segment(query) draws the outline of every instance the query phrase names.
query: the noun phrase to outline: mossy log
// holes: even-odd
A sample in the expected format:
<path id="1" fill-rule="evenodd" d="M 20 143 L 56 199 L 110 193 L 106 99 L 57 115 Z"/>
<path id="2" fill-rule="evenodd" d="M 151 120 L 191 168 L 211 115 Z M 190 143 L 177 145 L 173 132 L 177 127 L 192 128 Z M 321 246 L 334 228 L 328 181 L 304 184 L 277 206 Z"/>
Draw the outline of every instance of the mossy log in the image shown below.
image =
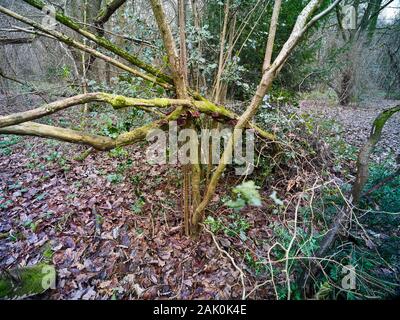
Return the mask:
<path id="1" fill-rule="evenodd" d="M 43 264 L 39 264 L 34 266 L 18 268 L 10 270 L 4 270 L 0 272 L 0 299 L 22 299 L 31 296 L 43 293 L 50 288 L 54 288 L 56 275 L 54 266 Z"/>

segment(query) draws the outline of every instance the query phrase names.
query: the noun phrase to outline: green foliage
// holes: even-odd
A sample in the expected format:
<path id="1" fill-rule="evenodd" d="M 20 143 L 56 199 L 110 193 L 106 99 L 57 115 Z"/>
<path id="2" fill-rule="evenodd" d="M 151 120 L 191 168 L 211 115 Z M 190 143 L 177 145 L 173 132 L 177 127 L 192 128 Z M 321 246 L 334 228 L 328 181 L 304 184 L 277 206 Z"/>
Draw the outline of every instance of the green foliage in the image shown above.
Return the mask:
<path id="1" fill-rule="evenodd" d="M 322 261 L 322 267 L 325 272 L 320 274 L 314 284 L 317 299 L 359 299 L 369 297 L 378 297 L 382 298 L 389 297 L 394 294 L 396 278 L 395 272 L 382 273 L 382 266 L 391 266 L 398 265 L 399 261 L 397 250 L 399 243 L 399 239 L 395 234 L 400 221 L 400 216 L 374 211 L 378 210 L 392 210 L 399 211 L 398 194 L 399 181 L 397 180 L 385 186 L 386 190 L 378 190 L 367 199 L 363 199 L 359 207 L 373 211 L 358 214 L 360 223 L 364 226 L 362 230 L 356 224 L 349 233 L 354 234 L 362 233 L 363 237 L 358 237 L 352 242 L 346 241 L 341 243 L 340 238 L 328 254 L 331 260 Z M 325 186 L 320 191 L 320 195 L 314 199 L 312 208 L 314 220 L 313 225 L 321 223 L 326 226 L 318 232 L 314 230 L 313 234 L 305 233 L 305 227 L 299 226 L 297 230 L 298 235 L 289 256 L 298 255 L 308 257 L 313 256 L 319 245 L 321 236 L 346 204 L 342 195 L 350 193 L 351 185 L 343 184 L 340 191 L 337 187 Z M 375 180 L 383 178 L 393 172 L 393 159 L 379 164 L 371 165 L 370 176 L 366 189 L 373 185 Z M 350 291 L 342 290 L 341 283 L 343 276 L 343 266 L 351 265 L 355 267 L 356 277 L 356 289 Z M 274 233 L 281 244 L 286 248 L 292 236 L 284 226 L 277 224 L 274 228 Z M 309 207 L 299 208 L 299 214 L 303 219 L 304 226 L 310 223 L 311 212 Z M 284 258 L 285 251 L 278 247 L 272 252 L 278 258 Z M 298 270 L 298 263 L 291 264 L 291 270 Z M 286 290 L 282 289 L 282 294 Z M 340 250 L 336 249 L 340 246 Z"/>
<path id="2" fill-rule="evenodd" d="M 63 64 L 62 66 L 52 67 L 48 68 L 47 73 L 49 78 L 60 78 L 65 80 L 69 80 L 71 79 L 73 75 L 70 66 Z"/>
<path id="3" fill-rule="evenodd" d="M 291 282 L 290 284 L 291 298 L 293 300 L 301 300 L 302 298 L 301 294 L 301 290 L 295 282 Z M 278 299 L 282 300 L 287 299 L 287 297 L 288 291 L 286 286 L 278 286 L 277 291 L 278 295 Z"/>
<path id="4" fill-rule="evenodd" d="M 140 196 L 131 206 L 131 211 L 135 213 L 136 214 L 138 214 L 142 213 L 142 210 L 146 202 L 144 198 L 144 197 Z"/>
<path id="5" fill-rule="evenodd" d="M 367 208 L 372 205 L 378 206 L 380 211 L 393 212 L 400 212 L 400 175 L 399 175 L 378 189 L 369 194 L 368 199 L 362 199 L 362 207 Z M 394 159 L 394 155 L 381 163 L 375 163 L 370 165 L 369 172 L 369 178 L 364 189 L 366 191 L 395 172 L 396 166 Z"/>
<path id="6" fill-rule="evenodd" d="M 204 223 L 208 226 L 213 233 L 217 233 L 221 231 L 224 232 L 225 235 L 233 237 L 238 236 L 243 241 L 247 241 L 247 236 L 246 234 L 249 229 L 251 225 L 248 220 L 244 218 L 237 214 L 229 215 L 229 223 L 225 224 L 224 222 L 220 217 L 216 218 L 209 216 L 205 219 Z"/>
<path id="7" fill-rule="evenodd" d="M 127 157 L 128 155 L 128 151 L 123 147 L 117 147 L 109 151 L 109 156 L 113 158 L 117 158 L 122 159 Z"/>
<path id="8" fill-rule="evenodd" d="M 103 118 L 105 122 L 104 126 L 101 133 L 111 138 L 116 138 L 121 134 L 127 132 L 140 125 L 144 125 L 146 121 L 146 117 L 143 116 L 143 111 L 136 109 L 130 110 L 121 110 L 118 115 L 120 116 L 116 119 L 112 119 L 106 116 Z"/>
<path id="9" fill-rule="evenodd" d="M 299 95 L 300 100 L 305 100 L 322 101 L 326 104 L 331 105 L 337 104 L 338 100 L 337 95 L 331 88 L 324 90 L 313 90 L 305 92 L 301 92 Z"/>
<path id="10" fill-rule="evenodd" d="M 313 234 L 308 234 L 302 226 L 297 226 L 297 235 L 294 243 L 289 253 L 289 257 L 294 257 L 300 253 L 304 256 L 308 257 L 312 256 L 315 250 L 319 247 L 319 243 L 318 243 L 320 236 L 318 232 L 314 232 Z M 273 228 L 276 239 L 284 248 L 288 248 L 293 236 L 292 231 L 283 225 L 278 223 L 274 223 Z M 273 252 L 278 259 L 283 259 L 285 255 L 285 250 L 279 246 L 274 248 Z"/>
<path id="11" fill-rule="evenodd" d="M 237 214 L 235 214 L 230 216 L 231 220 L 232 220 L 229 224 L 224 230 L 226 235 L 231 236 L 239 236 L 242 241 L 246 241 L 247 239 L 246 232 L 250 229 L 251 225 L 248 220 L 244 218 Z"/>
<path id="12" fill-rule="evenodd" d="M 46 161 L 52 162 L 61 158 L 61 154 L 59 152 L 55 151 L 51 153 L 45 157 Z"/>
<path id="13" fill-rule="evenodd" d="M 261 206 L 261 198 L 258 189 L 260 188 L 255 185 L 254 181 L 246 181 L 232 190 L 235 195 L 236 199 L 227 201 L 225 205 L 236 210 L 240 210 L 247 205 L 256 206 Z"/>
<path id="14" fill-rule="evenodd" d="M 307 114 L 303 114 L 302 117 L 306 126 L 310 133 L 311 133 L 317 129 L 314 128 L 318 128 L 319 134 L 319 138 L 321 139 L 330 146 L 330 151 L 333 153 L 334 167 L 336 171 L 344 173 L 348 173 L 345 165 L 353 161 L 357 161 L 358 152 L 358 148 L 348 143 L 343 138 L 342 133 L 344 129 L 341 124 L 336 121 L 332 119 L 318 119 L 312 116 Z"/>
<path id="15" fill-rule="evenodd" d="M 22 137 L 13 135 L 7 135 L 9 136 L 4 136 L 2 140 L 0 140 L 0 154 L 6 155 L 7 156 L 11 154 L 12 152 L 12 146 L 15 145 L 21 141 Z"/>
<path id="16" fill-rule="evenodd" d="M 130 159 L 125 160 L 127 161 L 118 164 L 117 169 L 117 173 L 124 174 L 132 167 L 133 161 Z"/>
<path id="17" fill-rule="evenodd" d="M 294 91 L 283 88 L 285 87 L 279 86 L 273 86 L 273 88 L 271 89 L 267 98 L 268 99 L 268 103 L 270 103 L 277 106 L 285 105 L 285 104 L 293 106 L 298 106 L 299 103 L 298 100 L 299 99 L 297 93 Z"/>
<path id="18" fill-rule="evenodd" d="M 221 220 L 217 218 L 216 220 L 213 216 L 209 216 L 205 219 L 204 224 L 205 224 L 210 227 L 211 232 L 216 233 L 223 229 L 223 224 Z"/>
<path id="19" fill-rule="evenodd" d="M 107 180 L 113 184 L 117 184 L 120 183 L 124 180 L 124 176 L 118 173 L 115 173 L 107 175 Z"/>
<path id="20" fill-rule="evenodd" d="M 130 126 L 129 127 L 129 123 L 125 122 L 119 122 L 115 124 L 111 123 L 106 126 L 103 130 L 103 133 L 107 136 L 111 138 L 117 138 L 120 134 L 128 131 Z"/>
<path id="21" fill-rule="evenodd" d="M 52 274 L 51 278 L 55 280 L 55 271 L 54 266 L 42 264 L 34 266 L 19 268 L 0 273 L 0 298 L 5 299 L 21 299 L 28 296 L 42 293 L 48 289 L 47 283 L 50 275 Z M 16 282 L 14 279 L 16 278 L 20 280 Z"/>
<path id="22" fill-rule="evenodd" d="M 248 267 L 249 267 L 254 271 L 257 276 L 260 275 L 264 275 L 270 271 L 270 270 L 265 259 L 263 258 L 255 257 L 250 251 L 246 251 L 244 255 L 244 260 Z"/>
<path id="23" fill-rule="evenodd" d="M 236 26 L 245 26 L 238 40 L 236 47 L 233 52 L 233 57 L 227 66 L 222 78 L 232 86 L 231 91 L 236 99 L 242 100 L 250 97 L 254 91 L 261 75 L 261 68 L 264 58 L 266 41 L 268 36 L 273 7 L 273 2 L 262 2 L 257 9 L 253 10 L 258 0 L 237 0 L 232 3 L 230 13 L 235 12 Z M 279 87 L 283 87 L 292 91 L 297 91 L 301 82 L 305 88 L 307 77 L 314 69 L 309 65 L 316 57 L 315 53 L 321 42 L 320 40 L 307 43 L 303 41 L 293 53 L 278 78 Z M 205 11 L 207 19 L 207 32 L 205 41 L 207 45 L 207 51 L 202 53 L 210 61 L 218 61 L 218 57 L 224 10 L 224 3 L 220 1 L 211 1 L 206 4 Z M 288 0 L 283 3 L 279 19 L 274 50 L 274 58 L 288 38 L 299 14 L 307 2 L 302 0 Z M 250 20 L 246 20 L 251 11 Z M 324 6 L 329 2 L 325 1 Z"/>
<path id="24" fill-rule="evenodd" d="M 53 254 L 54 256 L 54 251 L 53 251 L 49 242 L 48 242 L 43 246 L 42 251 L 43 258 L 45 262 L 51 262 L 52 260 Z"/>
<path id="25" fill-rule="evenodd" d="M 139 185 L 142 181 L 142 176 L 141 174 L 137 174 L 130 177 L 131 184 L 132 183 L 134 185 Z"/>

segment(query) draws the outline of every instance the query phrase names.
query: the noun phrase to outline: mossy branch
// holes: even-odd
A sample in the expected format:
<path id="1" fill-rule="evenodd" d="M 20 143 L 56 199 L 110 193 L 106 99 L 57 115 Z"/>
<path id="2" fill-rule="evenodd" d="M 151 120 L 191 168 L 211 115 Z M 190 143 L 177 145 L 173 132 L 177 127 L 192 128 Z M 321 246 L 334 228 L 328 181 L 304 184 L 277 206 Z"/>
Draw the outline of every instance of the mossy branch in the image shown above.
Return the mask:
<path id="1" fill-rule="evenodd" d="M 97 150 L 106 151 L 115 148 L 116 144 L 115 140 L 104 136 L 90 134 L 84 133 L 74 130 L 68 129 L 31 122 L 25 122 L 20 124 L 3 128 L 0 129 L 0 134 L 7 134 L 24 135 L 35 136 L 45 138 L 49 138 L 67 142 L 86 145 L 91 146 Z"/>
<path id="2" fill-rule="evenodd" d="M 57 31 L 58 40 L 76 48 L 87 52 L 128 72 L 134 75 L 150 81 L 165 88 L 170 89 L 174 82 L 171 78 L 152 66 L 145 63 L 136 57 L 116 46 L 106 39 L 95 35 L 84 29 L 80 28 L 79 24 L 70 18 L 60 12 L 56 12 L 56 20 L 94 42 L 98 45 L 123 58 L 134 65 L 151 74 L 156 77 L 153 78 L 123 64 L 117 60 L 113 59 L 62 34 Z M 239 119 L 238 115 L 228 110 L 222 106 L 218 106 L 212 102 L 206 99 L 193 90 L 189 89 L 188 92 L 195 100 L 204 102 L 196 106 L 201 108 L 209 114 L 213 115 L 212 109 L 217 110 L 216 113 L 223 115 L 230 119 Z M 8 14 L 17 19 L 40 29 L 49 34 L 49 30 L 43 29 L 40 25 L 29 19 L 23 17 L 7 9 L 3 8 L 9 12 L 2 12 Z M 248 127 L 252 128 L 257 131 L 258 135 L 269 140 L 275 140 L 275 136 L 263 130 L 253 123 L 249 122 Z M 41 0 L 23 0 L 27 3 L 41 10 L 45 5 Z"/>
<path id="3" fill-rule="evenodd" d="M 382 131 L 387 121 L 396 113 L 400 111 L 400 105 L 391 108 L 386 110 L 381 113 L 374 121 L 369 138 L 365 145 L 361 149 L 359 153 L 357 164 L 357 173 L 355 181 L 352 190 L 353 204 L 357 205 L 359 203 L 365 183 L 367 182 L 369 172 L 369 159 L 372 152 L 375 146 L 379 140 L 382 134 Z"/>
<path id="4" fill-rule="evenodd" d="M 173 106 L 184 106 L 192 108 L 206 114 L 226 120 L 237 120 L 238 116 L 234 113 L 222 107 L 217 106 L 207 101 L 192 101 L 188 99 L 174 99 L 162 98 L 144 99 L 127 97 L 120 95 L 114 95 L 101 92 L 95 92 L 75 96 L 50 103 L 34 109 L 22 112 L 4 116 L 0 116 L 0 128 L 4 128 L 41 118 L 76 105 L 92 102 L 104 102 L 110 104 L 114 109 L 118 109 L 130 107 L 138 108 L 150 112 L 152 108 L 167 108 Z M 267 132 L 250 123 L 249 127 L 254 129 L 260 137 L 274 141 L 276 139 L 275 135 Z M 159 115 L 164 115 L 160 113 Z"/>
<path id="5" fill-rule="evenodd" d="M 51 285 L 55 284 L 55 270 L 53 266 L 44 264 L 40 264 L 35 266 L 12 269 L 13 270 L 4 270 L 0 272 L 0 299 L 22 299 L 34 295 L 41 294 L 51 287 Z"/>
<path id="6" fill-rule="evenodd" d="M 99 92 L 91 93 L 83 94 L 56 101 L 31 110 L 26 111 L 4 116 L 0 116 L 0 128 L 11 126 L 41 118 L 73 106 L 79 105 L 91 102 L 104 102 L 110 104 L 115 109 L 120 109 L 129 107 L 133 107 L 149 111 L 149 108 L 155 107 L 160 108 L 166 108 L 172 106 L 191 106 L 191 100 L 185 100 L 161 98 L 145 99 L 127 97 L 120 95 L 115 95 Z"/>
<path id="7" fill-rule="evenodd" d="M 86 145 L 90 146 L 99 151 L 107 151 L 115 148 L 119 146 L 125 146 L 145 140 L 146 136 L 151 130 L 164 127 L 170 121 L 176 120 L 182 115 L 183 111 L 181 108 L 177 108 L 167 116 L 161 119 L 140 127 L 134 129 L 128 132 L 120 134 L 119 136 L 114 139 L 105 136 L 89 134 L 74 130 L 41 124 L 33 122 L 23 122 L 19 124 L 0 128 L 0 134 L 11 134 L 35 136 L 45 138 L 49 138 L 67 142 Z M 44 109 L 41 106 L 39 110 Z"/>
<path id="8" fill-rule="evenodd" d="M 124 64 L 119 61 L 104 54 L 82 43 L 71 38 L 60 32 L 54 30 L 50 30 L 44 27 L 40 24 L 32 20 L 18 14 L 1 6 L 0 7 L 0 12 L 5 14 L 29 25 L 47 34 L 52 36 L 58 40 L 66 44 L 71 47 L 75 48 L 88 53 L 114 66 L 130 73 L 136 76 L 149 81 L 157 84 L 167 89 L 172 89 L 171 85 L 170 85 L 163 81 L 160 82 L 156 77 L 152 77 Z"/>
<path id="9" fill-rule="evenodd" d="M 90 40 L 94 42 L 98 45 L 106 49 L 136 66 L 154 76 L 158 79 L 158 82 L 163 82 L 173 84 L 172 78 L 166 75 L 160 70 L 151 65 L 144 62 L 135 56 L 131 54 L 119 47 L 115 45 L 104 37 L 94 35 L 94 34 L 80 27 L 79 23 L 76 22 L 59 11 L 56 11 L 56 19 L 57 21 L 73 30 Z M 45 5 L 44 1 L 38 0 L 23 0 L 23 1 L 40 10 L 42 10 Z"/>

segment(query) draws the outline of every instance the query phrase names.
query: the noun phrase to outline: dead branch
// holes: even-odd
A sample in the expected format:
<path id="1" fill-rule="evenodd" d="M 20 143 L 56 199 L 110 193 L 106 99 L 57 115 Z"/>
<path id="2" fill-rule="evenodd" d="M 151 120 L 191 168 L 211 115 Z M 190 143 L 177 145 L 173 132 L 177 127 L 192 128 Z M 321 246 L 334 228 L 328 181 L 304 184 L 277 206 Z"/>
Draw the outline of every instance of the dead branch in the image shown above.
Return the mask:
<path id="1" fill-rule="evenodd" d="M 13 126 L 10 126 L 0 129 L 0 134 L 6 134 L 27 135 L 48 138 L 74 143 L 88 145 L 98 150 L 107 151 L 105 150 L 110 150 L 116 147 L 116 143 L 113 139 L 106 137 L 95 135 L 83 133 L 73 130 L 56 127 L 32 122 L 27 122 Z"/>
<path id="2" fill-rule="evenodd" d="M 40 24 L 30 19 L 24 17 L 12 11 L 0 6 L 0 12 L 5 14 L 29 25 L 37 29 L 54 37 L 58 40 L 70 46 L 78 49 L 88 53 L 109 63 L 115 66 L 136 76 L 152 82 L 160 82 L 155 78 L 147 75 L 122 63 L 121 62 L 102 53 L 92 48 L 65 35 L 60 32 L 48 29 L 44 27 Z M 171 87 L 165 83 L 158 83 L 167 89 Z"/>
<path id="3" fill-rule="evenodd" d="M 8 45 L 23 44 L 30 43 L 35 39 L 33 38 L 0 38 L 0 45 Z"/>

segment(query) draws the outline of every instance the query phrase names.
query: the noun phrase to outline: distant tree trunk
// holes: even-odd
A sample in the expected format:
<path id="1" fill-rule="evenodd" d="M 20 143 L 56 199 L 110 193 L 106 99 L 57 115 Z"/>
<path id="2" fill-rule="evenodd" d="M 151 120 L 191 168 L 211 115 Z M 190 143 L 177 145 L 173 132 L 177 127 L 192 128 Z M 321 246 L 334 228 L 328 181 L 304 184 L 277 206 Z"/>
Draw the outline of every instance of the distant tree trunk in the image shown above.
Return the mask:
<path id="1" fill-rule="evenodd" d="M 352 71 L 348 69 L 342 74 L 341 84 L 340 88 L 339 101 L 340 105 L 348 105 L 350 102 L 353 89 L 353 78 Z"/>
<path id="2" fill-rule="evenodd" d="M 200 91 L 200 89 L 205 87 L 206 85 L 206 81 L 204 76 L 200 71 L 200 69 L 199 64 L 195 64 L 192 68 L 192 72 L 191 80 L 193 86 L 196 91 Z M 201 25 L 201 20 L 198 7 L 197 2 L 196 0 L 191 0 L 191 7 L 193 18 L 194 27 L 197 32 L 200 33 Z M 197 44 L 196 42 L 197 50 L 200 56 L 202 55 L 203 48 L 203 44 L 200 38 Z"/>
<path id="3" fill-rule="evenodd" d="M 100 11 L 101 7 L 102 0 L 73 0 L 75 1 L 70 1 L 66 8 L 69 8 L 69 15 L 78 21 L 83 23 L 82 28 L 88 30 L 93 33 L 97 33 L 95 28 L 91 26 L 94 20 Z M 74 59 L 79 70 L 83 70 L 82 62 L 82 54 L 77 50 L 72 50 L 72 55 Z M 90 70 L 90 76 L 94 76 L 97 80 L 100 76 L 100 75 L 96 67 L 93 66 L 89 68 Z M 85 39 L 73 33 L 71 35 L 72 38 L 80 41 Z M 87 64 L 89 59 L 88 55 L 85 59 L 85 64 Z M 88 65 L 84 68 L 88 69 Z"/>
<path id="4" fill-rule="evenodd" d="M 229 29 L 228 40 L 228 47 L 224 64 L 232 59 L 232 55 L 234 43 L 234 39 L 236 27 L 236 23 L 237 17 L 236 12 L 232 18 L 232 22 Z M 228 88 L 228 84 L 226 81 L 222 81 L 221 87 L 220 91 L 221 91 L 219 99 L 219 103 L 224 104 L 225 104 L 227 97 Z"/>
<path id="5" fill-rule="evenodd" d="M 225 47 L 226 37 L 228 26 L 229 15 L 230 9 L 230 2 L 231 1 L 227 0 L 225 4 L 224 11 L 224 18 L 220 39 L 220 47 L 218 67 L 215 81 L 215 85 L 213 89 L 213 93 L 214 101 L 217 103 L 221 102 L 220 101 L 221 87 L 221 79 L 223 74 L 224 68 L 224 63 Z"/>

